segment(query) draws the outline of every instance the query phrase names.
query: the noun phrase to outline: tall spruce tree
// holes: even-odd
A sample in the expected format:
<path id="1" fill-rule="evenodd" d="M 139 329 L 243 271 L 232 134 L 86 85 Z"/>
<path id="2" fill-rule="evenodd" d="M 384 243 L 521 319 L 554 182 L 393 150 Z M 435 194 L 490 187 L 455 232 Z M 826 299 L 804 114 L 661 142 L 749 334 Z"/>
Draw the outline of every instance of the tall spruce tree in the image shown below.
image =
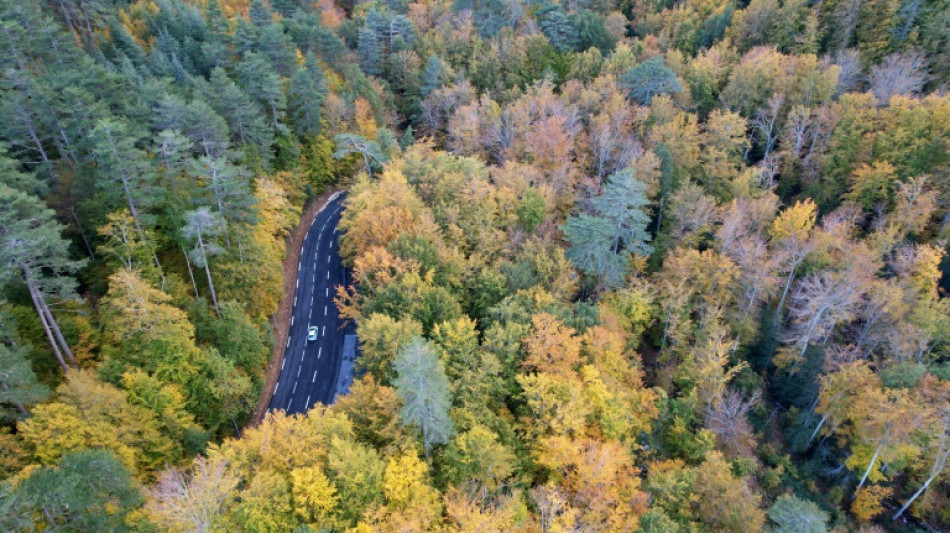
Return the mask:
<path id="1" fill-rule="evenodd" d="M 436 349 L 426 341 L 417 337 L 399 350 L 392 366 L 398 375 L 393 382 L 397 393 L 403 402 L 401 417 L 405 424 L 416 426 L 422 433 L 423 446 L 427 456 L 435 445 L 447 443 L 454 433 L 454 426 L 449 414 L 452 401 L 448 380 Z"/>

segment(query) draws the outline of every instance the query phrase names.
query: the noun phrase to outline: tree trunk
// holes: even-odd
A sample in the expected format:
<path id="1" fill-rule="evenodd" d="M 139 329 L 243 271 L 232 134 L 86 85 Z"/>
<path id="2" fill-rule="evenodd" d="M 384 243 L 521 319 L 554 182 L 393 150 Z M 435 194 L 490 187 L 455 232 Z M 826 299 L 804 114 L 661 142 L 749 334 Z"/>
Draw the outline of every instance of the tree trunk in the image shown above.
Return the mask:
<path id="1" fill-rule="evenodd" d="M 936 477 L 940 475 L 946 466 L 948 458 L 950 460 L 950 445 L 941 455 L 940 454 L 935 462 L 935 468 L 931 472 L 931 474 L 918 490 L 908 499 L 898 512 L 893 516 L 893 520 L 897 520 L 910 506 L 917 498 L 929 488 L 929 486 Z"/>
<path id="2" fill-rule="evenodd" d="M 202 236 L 199 230 L 198 235 L 198 242 L 202 252 L 202 257 L 204 257 L 204 270 L 205 270 L 214 308 L 217 316 L 220 318 L 220 312 L 217 298 L 213 283 L 212 277 L 210 273 L 210 268 L 207 254 L 206 254 Z"/>
<path id="3" fill-rule="evenodd" d="M 57 343 L 54 337 L 40 302 L 41 298 L 32 281 L 28 276 L 26 282 L 38 316 L 55 355 L 60 364 L 63 369 L 64 373 L 68 373 L 69 368 Z"/>
<path id="4" fill-rule="evenodd" d="M 91 259 L 95 260 L 95 254 L 78 217 L 77 213 L 71 199 L 68 202 L 68 209 L 71 216 L 76 225 L 87 251 Z"/>
<path id="5" fill-rule="evenodd" d="M 819 431 L 826 421 L 829 415 L 825 413 L 813 432 L 810 437 L 806 445 L 806 449 L 810 445 L 813 440 L 817 435 Z"/>
<path id="6" fill-rule="evenodd" d="M 190 279 L 192 283 L 196 298 L 200 298 L 194 275 L 189 256 L 183 246 L 180 245 L 181 249 L 186 260 L 186 265 L 189 275 Z"/>
<path id="7" fill-rule="evenodd" d="M 75 364 L 75 358 L 57 323 L 45 301 L 41 298 L 40 302 L 41 302 L 43 309 L 49 321 L 50 326 L 56 338 L 60 344 L 62 350 L 70 364 Z"/>
<path id="8" fill-rule="evenodd" d="M 861 489 L 863 486 L 878 457 L 884 446 L 883 442 L 877 448 L 869 463 L 867 468 L 864 473 L 858 485 L 857 489 Z"/>
<path id="9" fill-rule="evenodd" d="M 14 400 L 12 402 L 19 413 L 23 414 L 28 416 L 29 412 L 22 403 Z M 2 387 L 6 391 L 10 391 L 9 386 L 5 382 Z"/>
<path id="10" fill-rule="evenodd" d="M 791 283 L 794 279 L 794 275 L 798 265 L 796 263 L 789 273 L 782 295 L 776 309 L 774 321 L 777 326 L 782 319 L 784 303 L 786 299 Z"/>

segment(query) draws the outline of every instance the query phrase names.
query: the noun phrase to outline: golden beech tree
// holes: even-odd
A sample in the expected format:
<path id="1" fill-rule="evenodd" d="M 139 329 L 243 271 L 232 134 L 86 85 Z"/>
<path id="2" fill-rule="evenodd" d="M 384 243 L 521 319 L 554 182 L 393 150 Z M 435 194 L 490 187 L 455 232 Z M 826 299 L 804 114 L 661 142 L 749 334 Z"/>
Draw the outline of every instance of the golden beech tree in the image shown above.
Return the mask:
<path id="1" fill-rule="evenodd" d="M 522 341 L 526 354 L 521 366 L 526 370 L 536 372 L 567 376 L 574 375 L 575 367 L 580 363 L 580 355 L 581 339 L 575 336 L 573 328 L 568 327 L 555 317 L 547 313 L 542 313 L 532 317 L 532 329 L 529 335 Z"/>
<path id="2" fill-rule="evenodd" d="M 640 490 L 640 481 L 627 453 L 618 443 L 602 442 L 590 439 L 570 439 L 566 437 L 549 437 L 540 441 L 536 453 L 538 463 L 550 472 L 552 477 L 567 498 L 569 504 L 580 511 L 577 521 L 589 527 L 601 527 L 608 531 L 626 531 L 637 527 L 637 518 L 647 510 L 647 495 Z"/>

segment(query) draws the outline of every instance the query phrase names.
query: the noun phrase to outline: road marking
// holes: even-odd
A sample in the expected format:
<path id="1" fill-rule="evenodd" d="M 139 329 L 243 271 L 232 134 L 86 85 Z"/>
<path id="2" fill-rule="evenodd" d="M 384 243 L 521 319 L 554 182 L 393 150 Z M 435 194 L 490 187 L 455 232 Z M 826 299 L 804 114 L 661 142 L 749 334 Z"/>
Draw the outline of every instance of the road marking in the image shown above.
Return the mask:
<path id="1" fill-rule="evenodd" d="M 298 262 L 298 272 L 300 272 L 301 268 L 301 263 Z"/>
<path id="2" fill-rule="evenodd" d="M 322 354 L 322 346 L 321 346 L 318 351 L 318 360 L 321 356 Z M 315 373 L 316 375 L 316 372 Z"/>
<path id="3" fill-rule="evenodd" d="M 305 407 L 309 407 L 310 403 L 310 396 L 308 395 L 305 405 Z"/>
<path id="4" fill-rule="evenodd" d="M 325 326 L 323 326 L 323 336 L 326 337 L 327 335 L 327 327 Z"/>
<path id="5" fill-rule="evenodd" d="M 297 305 L 297 297 L 295 294 L 294 303 L 294 307 L 298 306 Z"/>
<path id="6" fill-rule="evenodd" d="M 296 281 L 296 288 L 299 288 L 299 277 Z"/>
<path id="7" fill-rule="evenodd" d="M 287 339 L 286 347 L 289 347 L 291 339 L 291 338 L 289 335 Z"/>
<path id="8" fill-rule="evenodd" d="M 327 307 L 325 304 L 324 312 L 324 316 L 327 316 Z"/>
<path id="9" fill-rule="evenodd" d="M 309 310 L 308 315 L 308 319 L 311 318 L 312 318 L 312 306 Z"/>
<path id="10" fill-rule="evenodd" d="M 294 316 L 292 316 L 291 319 L 291 326 L 293 326 L 294 322 Z"/>
<path id="11" fill-rule="evenodd" d="M 279 381 L 278 381 L 275 386 L 274 393 L 275 395 L 277 391 L 279 386 Z"/>
<path id="12" fill-rule="evenodd" d="M 285 365 L 286 359 L 284 359 L 282 360 L 281 371 L 283 370 Z"/>
<path id="13" fill-rule="evenodd" d="M 299 377 L 302 367 L 303 366 L 298 365 L 298 368 L 297 377 Z"/>
<path id="14" fill-rule="evenodd" d="M 327 263 L 329 263 L 331 259 L 331 257 L 329 254 L 327 257 Z"/>
<path id="15" fill-rule="evenodd" d="M 312 383 L 314 383 L 317 375 L 317 371 L 315 370 L 313 374 Z"/>
<path id="16" fill-rule="evenodd" d="M 314 301 L 314 297 L 312 296 L 311 295 L 311 300 L 310 305 L 313 306 Z"/>
<path id="17" fill-rule="evenodd" d="M 329 273 L 330 274 L 328 270 L 326 274 L 326 278 L 328 281 L 329 277 Z"/>
<path id="18" fill-rule="evenodd" d="M 302 351 L 301 360 L 303 360 L 306 354 L 306 349 L 305 347 Z"/>
<path id="19" fill-rule="evenodd" d="M 295 383 L 292 391 L 292 395 L 295 394 L 296 389 L 297 385 L 296 381 Z"/>
<path id="20" fill-rule="evenodd" d="M 328 293 L 329 289 L 328 286 L 325 290 L 325 296 L 328 297 Z"/>

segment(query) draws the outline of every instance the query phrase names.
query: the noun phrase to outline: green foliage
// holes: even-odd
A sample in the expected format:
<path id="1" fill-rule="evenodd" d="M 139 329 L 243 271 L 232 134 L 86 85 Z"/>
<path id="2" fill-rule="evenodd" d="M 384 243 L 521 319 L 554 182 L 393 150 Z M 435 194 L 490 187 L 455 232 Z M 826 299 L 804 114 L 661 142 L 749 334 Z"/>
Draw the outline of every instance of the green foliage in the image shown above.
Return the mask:
<path id="1" fill-rule="evenodd" d="M 774 525 L 768 530 L 777 533 L 824 533 L 828 531 L 826 525 L 830 516 L 811 501 L 801 499 L 793 495 L 781 495 L 769 509 L 767 513 L 769 521 Z"/>
<path id="2" fill-rule="evenodd" d="M 431 345 L 416 337 L 400 348 L 393 363 L 393 368 L 397 375 L 393 382 L 397 393 L 402 400 L 401 419 L 405 424 L 415 426 L 421 433 L 423 447 L 427 454 L 437 445 L 446 443 L 454 432 L 454 425 L 449 416 L 451 397 L 445 372 L 436 352 Z"/>
<path id="3" fill-rule="evenodd" d="M 657 95 L 670 95 L 682 91 L 682 85 L 676 76 L 663 62 L 662 58 L 653 58 L 631 68 L 618 78 L 618 84 L 625 90 L 627 97 L 641 105 L 649 105 Z"/>
<path id="4" fill-rule="evenodd" d="M 71 532 L 102 531 L 132 531 L 125 521 L 127 515 L 142 503 L 142 498 L 129 473 L 115 457 L 105 450 L 75 452 L 64 455 L 56 466 L 38 468 L 14 488 L 7 485 L 0 487 L 0 494 L 4 495 L 0 504 L 0 526 L 8 530 L 55 530 Z"/>

